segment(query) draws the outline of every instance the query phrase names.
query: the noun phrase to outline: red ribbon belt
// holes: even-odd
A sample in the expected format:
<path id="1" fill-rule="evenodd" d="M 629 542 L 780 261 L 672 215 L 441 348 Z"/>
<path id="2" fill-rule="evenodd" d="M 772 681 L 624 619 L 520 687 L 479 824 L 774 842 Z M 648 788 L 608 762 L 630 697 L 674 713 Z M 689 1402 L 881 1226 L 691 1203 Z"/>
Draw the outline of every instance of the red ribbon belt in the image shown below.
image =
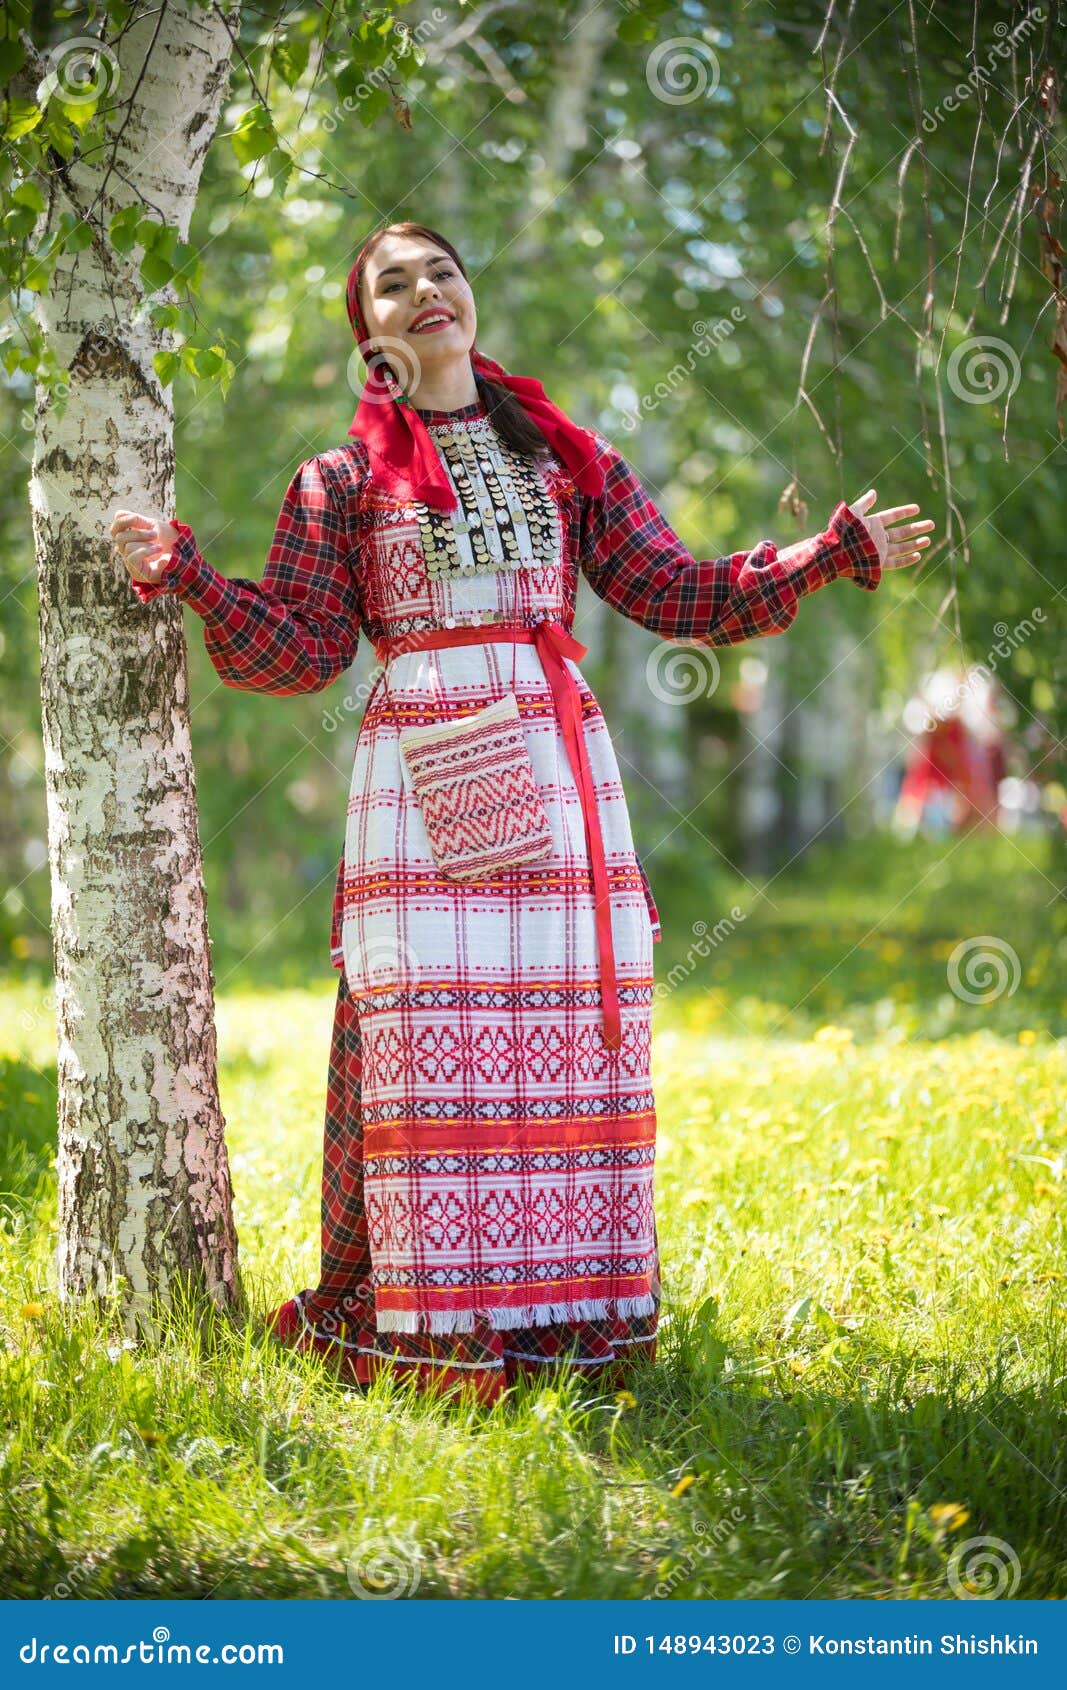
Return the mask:
<path id="1" fill-rule="evenodd" d="M 583 729 L 580 688 L 563 659 L 581 660 L 589 649 L 558 623 L 544 618 L 534 627 L 500 624 L 424 630 L 398 636 L 384 636 L 372 641 L 380 662 L 402 652 L 501 641 L 535 644 L 553 693 L 556 716 L 561 729 L 581 801 L 595 896 L 595 918 L 600 967 L 604 1041 L 610 1049 L 621 1049 L 621 1030 L 606 862 L 592 776 Z"/>

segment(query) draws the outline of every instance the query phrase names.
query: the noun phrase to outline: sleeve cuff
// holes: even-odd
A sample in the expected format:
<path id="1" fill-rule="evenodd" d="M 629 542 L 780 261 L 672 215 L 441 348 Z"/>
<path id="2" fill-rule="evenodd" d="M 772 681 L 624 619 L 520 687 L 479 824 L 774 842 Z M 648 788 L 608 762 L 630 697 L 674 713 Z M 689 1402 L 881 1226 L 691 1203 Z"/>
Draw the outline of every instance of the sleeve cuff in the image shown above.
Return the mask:
<path id="1" fill-rule="evenodd" d="M 143 604 L 161 595 L 178 596 L 201 616 L 217 607 L 221 599 L 223 579 L 203 557 L 198 549 L 192 528 L 175 517 L 171 523 L 178 531 L 178 537 L 158 582 L 146 583 L 129 578 L 131 589 Z"/>
<path id="2" fill-rule="evenodd" d="M 865 590 L 874 590 L 880 584 L 882 567 L 877 547 L 868 527 L 861 517 L 854 512 L 846 502 L 841 501 L 834 510 L 826 532 L 831 543 L 838 574 L 848 577 Z"/>

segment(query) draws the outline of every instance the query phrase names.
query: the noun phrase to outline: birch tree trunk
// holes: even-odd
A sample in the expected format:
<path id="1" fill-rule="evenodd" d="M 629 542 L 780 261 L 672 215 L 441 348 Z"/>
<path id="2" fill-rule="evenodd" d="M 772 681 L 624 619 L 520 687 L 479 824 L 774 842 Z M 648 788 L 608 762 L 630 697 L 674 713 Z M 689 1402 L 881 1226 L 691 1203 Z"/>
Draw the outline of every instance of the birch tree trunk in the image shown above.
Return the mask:
<path id="1" fill-rule="evenodd" d="M 126 1330 L 152 1334 L 182 1285 L 201 1307 L 242 1304 L 229 1169 L 217 1081 L 213 991 L 189 724 L 187 671 L 181 603 L 169 597 L 141 606 L 107 532 L 117 507 L 173 515 L 173 422 L 170 390 L 161 388 L 150 359 L 161 343 L 146 315 L 141 315 L 140 247 L 122 259 L 100 237 L 59 265 L 53 290 L 39 298 L 39 321 L 71 379 L 66 411 L 58 420 L 39 389 L 31 496 L 39 574 L 41 680 L 58 1026 L 59 1296 L 118 1290 Z M 73 159 L 47 217 L 72 209 L 107 223 L 118 208 L 136 202 L 187 237 L 204 157 L 228 86 L 232 37 L 239 13 L 178 2 L 133 18 L 120 35 L 113 98 L 125 106 L 109 131 L 114 143 L 88 165 Z"/>

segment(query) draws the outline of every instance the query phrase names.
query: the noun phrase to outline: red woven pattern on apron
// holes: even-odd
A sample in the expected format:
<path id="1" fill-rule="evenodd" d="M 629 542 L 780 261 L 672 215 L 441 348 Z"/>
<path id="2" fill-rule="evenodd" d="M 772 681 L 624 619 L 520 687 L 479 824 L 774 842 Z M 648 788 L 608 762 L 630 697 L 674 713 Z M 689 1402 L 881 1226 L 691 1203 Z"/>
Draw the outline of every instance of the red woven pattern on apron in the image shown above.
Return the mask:
<path id="1" fill-rule="evenodd" d="M 330 1051 L 324 1133 L 321 1221 L 321 1273 L 318 1285 L 283 1306 L 275 1335 L 298 1349 L 313 1349 L 331 1359 L 347 1381 L 366 1386 L 380 1371 L 415 1380 L 420 1389 L 472 1387 L 481 1401 L 493 1402 L 521 1375 L 535 1379 L 547 1371 L 576 1371 L 606 1387 L 626 1383 L 625 1364 L 634 1357 L 656 1358 L 660 1295 L 652 1313 L 604 1320 L 571 1321 L 498 1330 L 481 1321 L 472 1331 L 447 1334 L 376 1332 L 372 1264 L 368 1239 L 363 1180 L 362 1051 L 359 1021 L 343 970 L 339 978 Z"/>

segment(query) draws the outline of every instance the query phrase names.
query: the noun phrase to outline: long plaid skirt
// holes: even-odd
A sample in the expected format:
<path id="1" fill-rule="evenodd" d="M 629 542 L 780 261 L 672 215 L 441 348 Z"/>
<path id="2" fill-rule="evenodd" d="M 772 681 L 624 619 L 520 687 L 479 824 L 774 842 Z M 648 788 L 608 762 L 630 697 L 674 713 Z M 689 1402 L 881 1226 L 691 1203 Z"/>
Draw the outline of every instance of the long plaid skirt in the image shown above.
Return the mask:
<path id="1" fill-rule="evenodd" d="M 657 1292 L 653 1312 L 636 1316 L 566 1321 L 499 1329 L 477 1319 L 472 1330 L 446 1333 L 378 1331 L 364 1195 L 361 1089 L 362 1057 L 359 1021 L 343 968 L 339 980 L 330 1052 L 324 1138 L 321 1215 L 321 1273 L 318 1285 L 296 1297 L 286 1336 L 291 1340 L 336 1352 L 349 1379 L 366 1385 L 382 1370 L 414 1380 L 420 1389 L 472 1388 L 481 1401 L 493 1402 L 521 1375 L 534 1378 L 548 1370 L 573 1371 L 608 1385 L 621 1385 L 627 1377 L 626 1363 L 637 1355 L 655 1359 L 660 1298 Z"/>

